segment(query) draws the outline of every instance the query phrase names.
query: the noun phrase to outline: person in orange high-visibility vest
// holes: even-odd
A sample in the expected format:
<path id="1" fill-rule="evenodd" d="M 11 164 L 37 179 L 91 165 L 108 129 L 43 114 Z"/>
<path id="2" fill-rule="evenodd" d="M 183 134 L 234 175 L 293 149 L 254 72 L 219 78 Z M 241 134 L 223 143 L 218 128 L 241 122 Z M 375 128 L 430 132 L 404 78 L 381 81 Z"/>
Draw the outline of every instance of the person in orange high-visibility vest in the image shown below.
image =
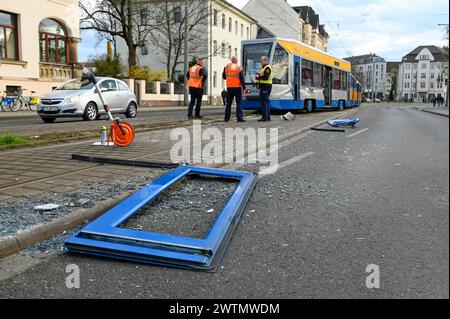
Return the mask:
<path id="1" fill-rule="evenodd" d="M 196 106 L 195 113 L 195 118 L 201 119 L 202 118 L 200 114 L 201 110 L 204 87 L 206 82 L 207 76 L 207 72 L 205 68 L 203 68 L 203 59 L 198 59 L 195 65 L 191 67 L 186 75 L 188 80 L 189 91 L 190 95 L 190 102 L 188 112 L 188 119 L 194 119 L 193 113 L 194 105 Z"/>
<path id="2" fill-rule="evenodd" d="M 245 90 L 245 80 L 243 68 L 238 65 L 238 60 L 236 57 L 232 57 L 231 62 L 224 68 L 223 75 L 223 79 L 226 80 L 227 90 L 227 99 L 225 115 L 225 122 L 229 122 L 231 118 L 231 107 L 234 99 L 236 99 L 236 103 L 237 109 L 236 108 L 237 120 L 239 122 L 245 122 L 241 105 L 242 101 L 242 97 L 243 89 Z"/>

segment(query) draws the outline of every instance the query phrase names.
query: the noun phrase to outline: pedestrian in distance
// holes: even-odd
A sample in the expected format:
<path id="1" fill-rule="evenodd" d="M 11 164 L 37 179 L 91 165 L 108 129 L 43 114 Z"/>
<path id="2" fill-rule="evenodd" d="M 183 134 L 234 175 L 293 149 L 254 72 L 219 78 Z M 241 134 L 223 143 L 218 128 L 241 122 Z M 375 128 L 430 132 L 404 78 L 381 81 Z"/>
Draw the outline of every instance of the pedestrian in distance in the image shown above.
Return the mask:
<path id="1" fill-rule="evenodd" d="M 437 99 L 435 95 L 432 96 L 432 101 L 433 107 L 436 107 L 437 101 Z"/>
<path id="2" fill-rule="evenodd" d="M 270 98 L 272 90 L 273 78 L 271 65 L 270 67 L 269 62 L 269 57 L 263 56 L 260 61 L 263 68 L 256 75 L 256 79 L 259 86 L 260 94 L 261 106 L 262 118 L 258 122 L 264 122 L 271 121 Z"/>
<path id="3" fill-rule="evenodd" d="M 204 89 L 208 75 L 207 70 L 203 67 L 204 63 L 203 59 L 198 58 L 195 65 L 191 67 L 186 75 L 187 76 L 190 96 L 190 102 L 188 110 L 188 118 L 193 120 L 194 105 L 195 107 L 195 118 L 200 119 L 202 118 L 201 114 L 202 98 L 203 100 Z"/>
<path id="4" fill-rule="evenodd" d="M 244 72 L 242 67 L 238 65 L 238 61 L 237 57 L 232 57 L 231 62 L 224 68 L 223 73 L 223 79 L 226 80 L 227 90 L 226 106 L 225 115 L 225 122 L 229 122 L 231 118 L 231 109 L 234 98 L 236 101 L 236 113 L 238 122 L 245 122 L 242 107 L 242 100 L 243 90 L 245 90 L 245 83 Z"/>

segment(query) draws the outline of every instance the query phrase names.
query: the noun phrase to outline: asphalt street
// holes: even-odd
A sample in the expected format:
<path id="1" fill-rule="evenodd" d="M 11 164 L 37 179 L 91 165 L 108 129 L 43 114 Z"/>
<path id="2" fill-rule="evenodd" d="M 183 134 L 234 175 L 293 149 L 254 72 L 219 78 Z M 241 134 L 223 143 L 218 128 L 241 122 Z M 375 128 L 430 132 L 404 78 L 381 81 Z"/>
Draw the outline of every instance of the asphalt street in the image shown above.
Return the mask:
<path id="1" fill-rule="evenodd" d="M 280 170 L 274 174 L 262 176 L 217 273 L 200 273 L 78 256 L 60 252 L 47 258 L 16 276 L 0 282 L 0 298 L 271 298 L 449 298 L 449 119 L 409 108 L 372 106 L 362 108 L 358 114 L 362 124 L 344 133 L 312 132 L 297 138 L 280 149 Z M 79 265 L 81 274 L 81 288 L 72 290 L 66 287 L 66 267 L 69 263 Z M 366 288 L 367 265 L 379 265 L 381 289 Z M 242 166 L 242 170 L 260 171 L 257 165 Z"/>

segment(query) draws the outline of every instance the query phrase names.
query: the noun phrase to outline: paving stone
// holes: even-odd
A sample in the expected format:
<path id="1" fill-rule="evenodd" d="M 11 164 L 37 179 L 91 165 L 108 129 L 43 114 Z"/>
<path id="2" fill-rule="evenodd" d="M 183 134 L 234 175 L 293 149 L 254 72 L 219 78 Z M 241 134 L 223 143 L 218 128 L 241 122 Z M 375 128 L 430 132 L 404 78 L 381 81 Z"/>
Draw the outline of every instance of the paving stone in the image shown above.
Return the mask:
<path id="1" fill-rule="evenodd" d="M 25 188 L 21 186 L 17 187 L 15 187 L 10 189 L 4 190 L 3 189 L 0 193 L 0 197 L 1 195 L 16 196 L 31 196 L 38 195 L 43 193 L 43 191 L 36 190 L 30 189 Z"/>

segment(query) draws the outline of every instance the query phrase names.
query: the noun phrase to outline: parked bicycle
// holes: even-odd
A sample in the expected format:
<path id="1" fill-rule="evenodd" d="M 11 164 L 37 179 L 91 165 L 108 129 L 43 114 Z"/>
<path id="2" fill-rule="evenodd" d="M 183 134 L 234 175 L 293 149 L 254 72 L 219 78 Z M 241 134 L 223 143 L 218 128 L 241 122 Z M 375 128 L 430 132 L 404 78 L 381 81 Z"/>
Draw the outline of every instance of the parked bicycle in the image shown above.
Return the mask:
<path id="1" fill-rule="evenodd" d="M 39 100 L 39 98 L 33 95 L 37 92 L 33 91 L 30 91 L 31 95 L 27 98 L 25 98 L 22 94 L 22 92 L 15 92 L 17 93 L 17 97 L 12 105 L 10 109 L 13 112 L 17 112 L 21 110 L 24 107 L 31 111 L 36 111 Z M 22 90 L 26 92 L 26 89 Z"/>
<path id="2" fill-rule="evenodd" d="M 8 96 L 8 92 L 6 91 L 3 92 L 5 95 L 1 97 L 1 99 L 0 106 L 2 111 L 7 112 L 11 111 L 13 105 L 16 99 L 14 97 Z"/>

